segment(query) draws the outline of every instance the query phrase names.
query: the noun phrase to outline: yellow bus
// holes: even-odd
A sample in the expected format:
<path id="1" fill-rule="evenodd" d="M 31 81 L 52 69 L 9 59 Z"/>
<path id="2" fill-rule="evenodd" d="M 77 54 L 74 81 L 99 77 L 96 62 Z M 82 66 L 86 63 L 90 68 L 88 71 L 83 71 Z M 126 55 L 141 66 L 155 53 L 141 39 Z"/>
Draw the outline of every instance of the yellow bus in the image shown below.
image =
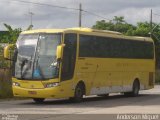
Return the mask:
<path id="1" fill-rule="evenodd" d="M 46 29 L 25 31 L 21 33 L 17 41 L 14 55 L 13 60 L 13 73 L 12 82 L 13 92 L 14 96 L 21 97 L 27 97 L 32 98 L 36 102 L 43 102 L 47 98 L 69 98 L 74 101 L 79 102 L 83 100 L 83 96 L 95 95 L 102 96 L 107 96 L 111 93 L 123 93 L 126 95 L 136 96 L 139 94 L 139 90 L 143 90 L 150 89 L 154 87 L 155 71 L 155 48 L 153 40 L 151 38 L 141 37 L 135 37 L 125 36 L 118 32 L 109 31 L 97 30 L 86 28 L 69 28 L 67 29 Z M 5 58 L 9 58 L 9 47 L 6 47 L 4 53 Z"/>

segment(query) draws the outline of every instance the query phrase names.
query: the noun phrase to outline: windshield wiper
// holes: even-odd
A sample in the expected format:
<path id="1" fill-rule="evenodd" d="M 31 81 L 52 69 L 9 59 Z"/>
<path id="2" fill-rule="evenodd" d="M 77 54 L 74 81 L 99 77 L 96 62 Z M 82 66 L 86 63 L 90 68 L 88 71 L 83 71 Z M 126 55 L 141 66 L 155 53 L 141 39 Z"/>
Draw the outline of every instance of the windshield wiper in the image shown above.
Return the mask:
<path id="1" fill-rule="evenodd" d="M 32 59 L 32 55 L 30 58 L 31 59 L 23 58 L 22 58 L 21 62 L 22 60 L 21 67 L 21 78 L 23 79 L 27 72 L 31 66 Z M 26 70 L 25 68 L 24 73 L 23 70 L 24 66 L 26 65 L 27 62 Z"/>

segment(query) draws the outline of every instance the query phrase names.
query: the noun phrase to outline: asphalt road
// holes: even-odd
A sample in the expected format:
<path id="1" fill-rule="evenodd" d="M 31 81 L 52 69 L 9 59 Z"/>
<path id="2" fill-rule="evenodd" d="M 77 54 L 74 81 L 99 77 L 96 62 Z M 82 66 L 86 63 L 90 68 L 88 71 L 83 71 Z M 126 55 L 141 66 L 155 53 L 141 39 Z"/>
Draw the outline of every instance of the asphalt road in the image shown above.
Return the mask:
<path id="1" fill-rule="evenodd" d="M 83 102 L 81 103 L 73 103 L 69 101 L 64 99 L 60 100 L 54 100 L 50 99 L 41 104 L 37 104 L 32 101 L 32 99 L 22 100 L 12 100 L 0 101 L 0 114 L 15 114 L 13 115 L 21 114 L 25 115 L 27 119 L 25 120 L 29 120 L 29 116 L 31 120 L 48 120 L 56 116 L 56 118 L 66 118 L 66 116 L 70 115 L 70 117 L 78 114 L 82 117 L 81 113 L 82 114 L 90 115 L 91 114 L 132 114 L 130 113 L 139 114 L 160 114 L 160 86 L 155 86 L 155 88 L 150 90 L 142 91 L 140 92 L 140 96 L 136 97 L 126 97 L 120 94 L 112 94 L 107 98 L 94 96 L 85 98 Z M 80 117 L 74 116 L 78 119 Z"/>

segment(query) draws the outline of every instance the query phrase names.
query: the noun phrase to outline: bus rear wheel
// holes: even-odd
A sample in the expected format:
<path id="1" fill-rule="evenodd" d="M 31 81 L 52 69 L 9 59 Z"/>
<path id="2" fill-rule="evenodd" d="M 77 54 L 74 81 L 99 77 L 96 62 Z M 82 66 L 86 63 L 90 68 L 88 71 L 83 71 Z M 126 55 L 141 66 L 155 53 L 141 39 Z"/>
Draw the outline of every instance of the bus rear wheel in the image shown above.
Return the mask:
<path id="1" fill-rule="evenodd" d="M 134 97 L 139 95 L 140 85 L 139 86 L 139 82 L 140 81 L 136 80 L 133 85 L 132 97 L 133 95 Z"/>
<path id="2" fill-rule="evenodd" d="M 36 103 L 43 103 L 45 99 L 43 98 L 33 98 L 33 101 Z"/>
<path id="3" fill-rule="evenodd" d="M 125 92 L 124 95 L 126 96 L 130 96 L 135 97 L 139 95 L 140 85 L 140 84 L 138 80 L 135 80 L 133 84 L 132 91 L 133 92 Z"/>

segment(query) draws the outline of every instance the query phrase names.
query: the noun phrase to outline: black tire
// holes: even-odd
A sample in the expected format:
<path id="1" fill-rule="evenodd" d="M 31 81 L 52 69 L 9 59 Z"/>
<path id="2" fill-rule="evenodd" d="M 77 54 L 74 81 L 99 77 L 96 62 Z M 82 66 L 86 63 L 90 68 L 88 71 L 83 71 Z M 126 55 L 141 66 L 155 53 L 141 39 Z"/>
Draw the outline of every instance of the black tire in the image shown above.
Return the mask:
<path id="1" fill-rule="evenodd" d="M 74 102 L 79 103 L 77 102 L 82 102 L 83 98 L 83 96 L 85 93 L 85 86 L 82 84 L 78 84 L 76 87 L 74 95 L 74 97 L 69 99 L 72 100 Z"/>
<path id="2" fill-rule="evenodd" d="M 133 83 L 133 87 L 132 96 L 134 96 L 135 97 L 139 95 L 140 85 L 138 81 L 137 80 Z"/>
<path id="3" fill-rule="evenodd" d="M 124 95 L 126 96 L 130 96 L 135 97 L 139 95 L 140 85 L 138 80 L 135 80 L 133 84 L 132 91 L 133 92 L 125 92 Z"/>
<path id="4" fill-rule="evenodd" d="M 43 103 L 45 99 L 43 98 L 33 98 L 33 101 L 36 103 Z"/>
<path id="5" fill-rule="evenodd" d="M 96 96 L 103 97 L 108 97 L 110 95 L 108 94 L 101 94 Z"/>

